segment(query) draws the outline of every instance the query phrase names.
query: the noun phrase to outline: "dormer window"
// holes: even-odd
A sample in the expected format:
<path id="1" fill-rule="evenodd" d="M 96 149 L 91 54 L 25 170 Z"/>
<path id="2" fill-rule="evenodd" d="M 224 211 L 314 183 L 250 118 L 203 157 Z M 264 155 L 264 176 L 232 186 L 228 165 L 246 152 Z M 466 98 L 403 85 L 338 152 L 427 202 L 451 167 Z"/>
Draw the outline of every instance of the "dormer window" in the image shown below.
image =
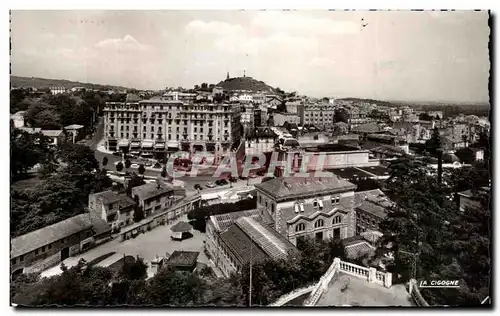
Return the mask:
<path id="1" fill-rule="evenodd" d="M 300 211 L 299 205 L 297 202 L 294 206 L 295 213 L 299 213 Z"/>
<path id="2" fill-rule="evenodd" d="M 331 201 L 332 204 L 338 204 L 340 200 L 339 196 L 332 196 Z"/>
<path id="3" fill-rule="evenodd" d="M 318 206 L 318 201 L 316 200 L 314 200 L 313 203 L 314 208 L 317 208 Z"/>
<path id="4" fill-rule="evenodd" d="M 321 200 L 318 201 L 320 211 L 322 208 L 323 210 L 323 201 Z"/>
<path id="5" fill-rule="evenodd" d="M 299 205 L 301 213 L 302 212 L 304 212 L 304 205 L 302 201 Z"/>

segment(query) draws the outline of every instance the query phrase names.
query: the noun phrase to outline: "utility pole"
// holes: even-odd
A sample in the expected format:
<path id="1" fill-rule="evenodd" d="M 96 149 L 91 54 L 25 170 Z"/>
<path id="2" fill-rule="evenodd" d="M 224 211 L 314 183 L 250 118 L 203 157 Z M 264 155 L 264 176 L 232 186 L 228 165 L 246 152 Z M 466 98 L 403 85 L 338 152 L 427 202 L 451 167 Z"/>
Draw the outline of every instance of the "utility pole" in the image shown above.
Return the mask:
<path id="1" fill-rule="evenodd" d="M 253 236 L 251 236 L 250 255 L 250 266 L 249 285 L 249 307 L 253 306 L 252 305 L 252 277 L 253 259 Z"/>

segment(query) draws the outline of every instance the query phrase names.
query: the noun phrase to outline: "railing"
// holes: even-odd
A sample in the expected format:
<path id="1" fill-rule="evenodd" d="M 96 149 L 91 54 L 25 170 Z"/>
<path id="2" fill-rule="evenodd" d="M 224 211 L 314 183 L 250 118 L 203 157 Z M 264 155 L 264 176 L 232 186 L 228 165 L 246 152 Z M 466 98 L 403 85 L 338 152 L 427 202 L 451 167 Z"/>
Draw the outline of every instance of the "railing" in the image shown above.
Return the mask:
<path id="1" fill-rule="evenodd" d="M 409 291 L 410 295 L 417 306 L 429 306 L 429 305 L 425 300 L 421 294 L 419 290 L 417 285 L 417 281 L 415 279 L 411 279 L 409 283 Z"/>
<path id="2" fill-rule="evenodd" d="M 300 296 L 309 293 L 307 292 L 312 292 L 317 286 L 318 285 L 314 284 L 310 286 L 297 289 L 282 296 L 275 302 L 269 305 L 269 306 L 273 307 L 282 306 L 289 302 L 290 301 Z"/>
<path id="3" fill-rule="evenodd" d="M 340 271 L 349 274 L 356 276 L 362 276 L 368 278 L 369 276 L 369 268 L 366 268 L 361 266 L 346 262 L 341 261 L 340 264 Z"/>
<path id="4" fill-rule="evenodd" d="M 304 303 L 304 306 L 315 306 L 318 301 L 327 288 L 332 279 L 339 269 L 341 263 L 340 259 L 336 258 L 332 264 L 326 272 L 320 279 L 316 286 L 309 297 Z"/>
<path id="5" fill-rule="evenodd" d="M 383 285 L 385 282 L 385 273 L 384 273 L 377 271 L 376 274 L 376 280 L 382 283 Z"/>

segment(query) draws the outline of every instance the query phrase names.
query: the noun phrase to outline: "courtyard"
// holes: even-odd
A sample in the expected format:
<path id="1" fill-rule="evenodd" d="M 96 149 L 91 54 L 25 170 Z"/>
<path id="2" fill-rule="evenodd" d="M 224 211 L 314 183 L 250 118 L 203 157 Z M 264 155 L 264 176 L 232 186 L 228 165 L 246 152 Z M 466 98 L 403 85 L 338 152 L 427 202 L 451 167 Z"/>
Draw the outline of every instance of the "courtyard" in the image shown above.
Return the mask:
<path id="1" fill-rule="evenodd" d="M 374 283 L 369 283 L 367 280 L 347 275 L 343 273 L 337 273 L 330 284 L 326 292 L 320 298 L 316 306 L 413 306 L 408 293 L 403 284 L 397 284 L 387 288 Z"/>
<path id="2" fill-rule="evenodd" d="M 119 237 L 77 256 L 68 258 L 63 262 L 67 267 L 71 267 L 77 264 L 80 259 L 84 259 L 89 262 L 99 257 L 109 253 L 114 252 L 113 256 L 96 265 L 105 266 L 109 263 L 112 264 L 114 258 L 120 258 L 124 256 L 138 256 L 144 259 L 148 265 L 156 256 L 163 257 L 170 255 L 176 250 L 183 251 L 194 251 L 199 252 L 198 260 L 196 261 L 209 265 L 217 275 L 222 275 L 209 261 L 204 252 L 204 246 L 205 234 L 192 230 L 192 237 L 181 241 L 177 241 L 171 240 L 172 233 L 171 227 L 181 221 L 187 221 L 187 214 L 167 225 L 156 227 L 150 231 L 139 235 L 135 238 L 122 242 Z M 48 277 L 62 273 L 60 264 L 42 272 L 42 277 Z"/>

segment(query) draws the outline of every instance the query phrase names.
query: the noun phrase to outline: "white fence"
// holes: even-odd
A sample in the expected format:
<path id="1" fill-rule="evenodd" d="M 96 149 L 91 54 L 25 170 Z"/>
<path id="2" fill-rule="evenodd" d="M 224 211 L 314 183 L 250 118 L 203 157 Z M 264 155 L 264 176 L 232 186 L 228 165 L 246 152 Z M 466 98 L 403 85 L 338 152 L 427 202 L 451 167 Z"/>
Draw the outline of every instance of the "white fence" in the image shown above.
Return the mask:
<path id="1" fill-rule="evenodd" d="M 429 306 L 429 305 L 425 300 L 421 294 L 419 290 L 417 285 L 417 281 L 414 279 L 410 279 L 409 284 L 409 293 L 413 300 L 417 306 Z"/>

